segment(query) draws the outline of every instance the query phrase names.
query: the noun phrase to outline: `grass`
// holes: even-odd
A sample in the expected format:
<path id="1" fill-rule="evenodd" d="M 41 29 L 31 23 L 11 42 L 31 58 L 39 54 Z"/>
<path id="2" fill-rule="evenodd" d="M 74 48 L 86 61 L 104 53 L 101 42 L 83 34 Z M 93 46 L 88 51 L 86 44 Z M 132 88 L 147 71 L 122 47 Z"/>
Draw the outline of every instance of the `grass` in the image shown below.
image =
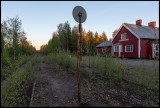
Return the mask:
<path id="1" fill-rule="evenodd" d="M 20 68 L 20 66 L 26 63 L 31 57 L 32 56 L 21 55 L 23 56 L 21 56 L 16 60 L 12 63 L 11 62 L 8 57 L 3 57 L 6 59 L 4 61 L 7 63 L 4 63 L 2 68 L 1 69 L 1 79 L 2 81 L 6 79 L 8 76 L 9 78 L 9 74 L 10 75 L 14 72 L 19 68 Z M 6 65 L 7 64 L 9 65 Z"/>
<path id="2" fill-rule="evenodd" d="M 106 87 L 106 81 L 109 85 L 112 84 L 112 86 L 116 86 L 116 84 L 123 86 L 122 90 L 123 89 L 127 89 L 126 90 L 136 94 L 140 96 L 145 99 L 146 104 L 143 105 L 146 106 L 158 106 L 159 102 L 159 71 L 155 65 L 154 66 L 152 69 L 152 70 L 147 68 L 144 64 L 146 62 L 143 60 L 138 60 L 141 61 L 141 66 L 134 68 L 128 69 L 131 67 L 128 63 L 126 63 L 127 67 L 123 65 L 119 62 L 120 58 L 113 58 L 109 56 L 105 57 L 96 57 L 93 56 L 89 57 L 84 57 L 82 61 L 82 65 L 84 68 L 87 67 L 90 69 L 96 69 L 96 72 L 93 74 L 92 79 L 99 79 L 94 82 L 96 83 L 100 81 L 100 80 L 104 80 L 104 83 L 100 82 L 102 83 L 97 84 L 96 88 L 100 88 L 104 89 L 105 85 Z M 128 83 L 123 83 L 124 76 L 126 78 L 125 82 L 128 81 L 126 82 Z M 90 77 L 88 80 L 88 83 L 93 83 L 93 81 L 89 81 Z M 152 60 L 154 64 L 155 62 L 157 62 Z M 85 73 L 87 76 L 87 71 Z M 125 68 L 128 67 L 130 67 L 129 68 Z"/>
<path id="3" fill-rule="evenodd" d="M 30 99 L 30 95 L 31 95 L 30 91 L 32 91 L 33 79 L 34 79 L 33 76 L 33 65 L 35 61 L 36 63 L 36 56 L 37 58 L 36 54 L 26 65 L 27 66 L 23 69 L 18 68 L 13 74 L 6 79 L 6 83 L 2 85 L 4 86 L 2 87 L 1 85 L 1 106 L 6 107 L 20 107 L 25 106 L 27 107 L 29 103 Z"/>
<path id="4" fill-rule="evenodd" d="M 61 51 L 57 54 L 51 53 L 47 55 L 44 59 L 44 62 L 50 64 L 48 63 L 56 62 L 59 66 L 56 65 L 56 67 L 60 73 L 65 74 L 65 70 L 68 72 L 75 73 L 77 68 L 77 57 L 76 56 L 69 53 L 65 53 L 64 51 Z"/>
<path id="5" fill-rule="evenodd" d="M 82 70 L 80 74 L 82 77 L 88 78 L 92 78 L 92 72 L 87 70 Z"/>
<path id="6" fill-rule="evenodd" d="M 137 61 L 141 61 L 141 66 L 137 67 L 131 67 L 128 62 L 124 65 L 120 63 L 121 58 L 114 58 L 110 56 L 102 57 L 91 56 L 89 57 L 82 57 L 81 66 L 81 74 L 81 78 L 85 79 L 85 91 L 83 91 L 82 95 L 84 95 L 84 99 L 83 103 L 87 103 L 89 100 L 88 96 L 88 92 L 94 90 L 98 92 L 94 95 L 97 99 L 99 98 L 98 93 L 99 92 L 105 91 L 105 87 L 116 87 L 123 90 L 127 91 L 135 95 L 139 95 L 140 97 L 144 99 L 145 103 L 143 106 L 157 106 L 159 103 L 159 71 L 155 65 L 150 70 L 144 65 L 145 61 L 143 60 L 135 60 Z M 77 57 L 74 55 L 60 51 L 58 54 L 55 54 L 51 53 L 45 57 L 45 62 L 48 63 L 56 62 L 57 63 L 56 68 L 56 70 L 58 70 L 60 74 L 65 74 L 70 72 L 76 74 L 77 70 Z M 121 59 L 125 60 L 125 57 Z M 154 64 L 156 62 L 152 60 Z"/>
<path id="7" fill-rule="evenodd" d="M 98 74 L 102 78 L 106 79 L 104 78 L 116 81 L 121 81 L 122 79 L 123 68 L 121 68 L 121 64 L 119 62 L 115 63 L 112 57 L 108 56 L 110 57 L 95 57 L 93 56 L 89 58 L 83 58 L 86 60 L 82 60 L 82 66 L 86 67 L 88 63 L 89 65 L 90 63 L 90 67 L 88 68 L 94 69 L 96 70 L 96 74 Z M 91 60 L 88 60 L 89 59 Z"/>

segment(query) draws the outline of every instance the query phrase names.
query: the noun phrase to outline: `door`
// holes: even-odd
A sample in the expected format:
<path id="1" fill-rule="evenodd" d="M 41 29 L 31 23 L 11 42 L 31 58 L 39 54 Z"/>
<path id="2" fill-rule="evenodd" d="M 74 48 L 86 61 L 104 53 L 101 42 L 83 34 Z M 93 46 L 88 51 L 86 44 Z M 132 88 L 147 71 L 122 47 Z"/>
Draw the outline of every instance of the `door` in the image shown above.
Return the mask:
<path id="1" fill-rule="evenodd" d="M 122 45 L 119 45 L 119 58 L 121 55 L 122 49 Z"/>

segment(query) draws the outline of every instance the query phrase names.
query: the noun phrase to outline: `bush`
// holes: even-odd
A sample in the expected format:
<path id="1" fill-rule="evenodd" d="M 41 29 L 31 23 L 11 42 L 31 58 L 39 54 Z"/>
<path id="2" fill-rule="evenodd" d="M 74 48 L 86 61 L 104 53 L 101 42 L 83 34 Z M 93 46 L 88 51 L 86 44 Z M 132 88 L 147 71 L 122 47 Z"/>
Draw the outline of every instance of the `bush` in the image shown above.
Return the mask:
<path id="1" fill-rule="evenodd" d="M 1 60 L 2 66 L 7 66 L 11 68 L 12 67 L 11 58 L 10 58 L 8 53 L 7 53 L 3 56 L 1 56 Z"/>
<path id="2" fill-rule="evenodd" d="M 3 58 L 1 66 L 3 66 L 3 68 L 1 68 L 1 80 L 5 80 L 9 75 L 16 71 L 16 69 L 20 68 L 21 65 L 25 63 L 29 60 L 31 56 L 21 55 L 23 56 L 21 56 L 16 60 L 12 62 L 11 61 L 10 57 L 6 55 L 4 56 L 3 57 Z"/>
<path id="3" fill-rule="evenodd" d="M 90 57 L 89 64 L 90 64 L 90 68 L 95 69 L 98 75 L 101 75 L 99 76 L 103 79 L 107 79 L 117 81 L 121 81 L 122 79 L 122 75 L 124 70 L 119 62 L 114 62 L 113 58 L 110 56 L 102 57 L 98 57 L 92 56 L 94 57 Z M 85 63 L 84 67 L 86 65 Z M 83 61 L 82 63 L 84 63 Z"/>
<path id="4" fill-rule="evenodd" d="M 11 76 L 6 79 L 6 83 L 1 86 L 1 105 L 5 107 L 21 107 L 28 106 L 31 93 L 28 91 L 32 91 L 31 88 L 32 90 L 33 80 L 33 67 L 32 67 L 35 60 L 36 55 L 35 57 L 33 57 L 34 59 L 27 63 L 26 67 L 24 68 L 26 69 L 22 69 L 18 68 Z"/>
<path id="5" fill-rule="evenodd" d="M 60 52 L 56 54 L 52 53 L 48 54 L 44 59 L 46 63 L 49 63 L 55 61 L 59 64 L 57 65 L 59 65 L 64 68 L 68 70 L 71 69 L 72 72 L 74 72 L 72 70 L 75 70 L 77 67 L 77 57 L 75 55 L 62 51 L 58 51 Z"/>

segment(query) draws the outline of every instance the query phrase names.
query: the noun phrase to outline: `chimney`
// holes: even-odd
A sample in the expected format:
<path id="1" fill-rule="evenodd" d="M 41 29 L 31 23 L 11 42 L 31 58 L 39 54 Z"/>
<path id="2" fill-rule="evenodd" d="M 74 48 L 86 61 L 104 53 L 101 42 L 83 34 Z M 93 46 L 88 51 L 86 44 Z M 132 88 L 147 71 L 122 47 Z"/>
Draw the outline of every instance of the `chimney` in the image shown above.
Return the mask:
<path id="1" fill-rule="evenodd" d="M 142 26 L 142 20 L 140 19 L 138 20 L 136 20 L 136 25 Z"/>
<path id="2" fill-rule="evenodd" d="M 156 26 L 156 21 L 152 21 L 154 22 L 150 22 L 149 21 L 148 26 L 155 28 Z"/>

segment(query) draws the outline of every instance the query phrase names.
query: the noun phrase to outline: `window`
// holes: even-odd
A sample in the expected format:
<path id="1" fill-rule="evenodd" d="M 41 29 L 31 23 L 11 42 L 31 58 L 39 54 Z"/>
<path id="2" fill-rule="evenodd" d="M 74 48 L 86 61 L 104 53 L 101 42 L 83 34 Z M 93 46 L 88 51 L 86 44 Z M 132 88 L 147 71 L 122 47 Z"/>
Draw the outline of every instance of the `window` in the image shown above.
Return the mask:
<path id="1" fill-rule="evenodd" d="M 118 46 L 114 46 L 114 52 L 118 52 Z"/>
<path id="2" fill-rule="evenodd" d="M 124 34 L 121 34 L 121 40 L 125 40 L 126 38 L 126 33 L 122 33 Z"/>
<path id="3" fill-rule="evenodd" d="M 133 45 L 126 45 L 125 48 L 125 52 L 133 52 Z"/>
<path id="4" fill-rule="evenodd" d="M 159 56 L 159 44 L 156 44 L 156 48 L 155 53 L 156 51 L 156 56 Z"/>

